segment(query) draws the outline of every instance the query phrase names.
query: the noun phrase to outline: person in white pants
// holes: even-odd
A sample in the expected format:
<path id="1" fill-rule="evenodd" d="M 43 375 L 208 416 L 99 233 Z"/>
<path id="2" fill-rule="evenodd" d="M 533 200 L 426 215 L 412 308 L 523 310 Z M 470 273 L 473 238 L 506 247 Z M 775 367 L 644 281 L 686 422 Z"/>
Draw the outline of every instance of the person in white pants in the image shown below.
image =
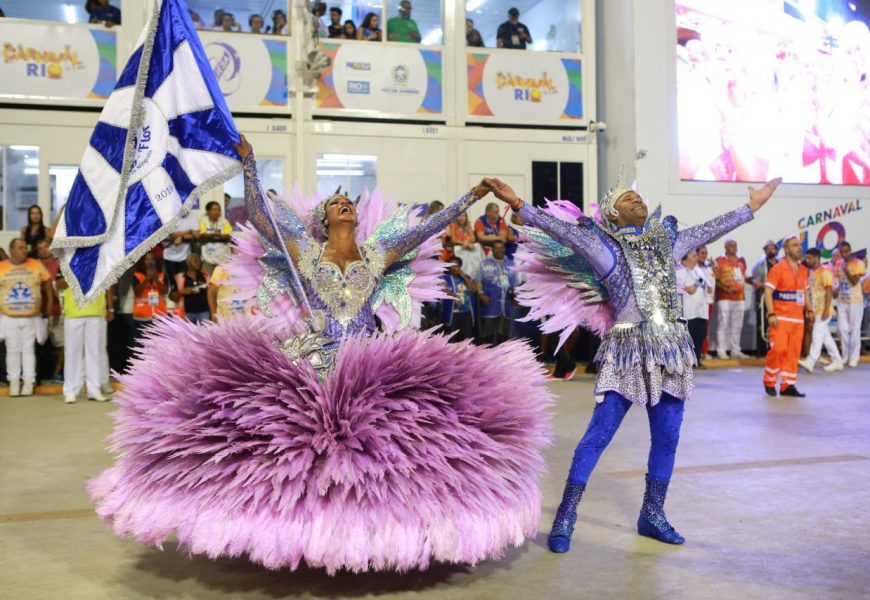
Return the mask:
<path id="1" fill-rule="evenodd" d="M 852 256 L 851 245 L 844 240 L 839 246 L 840 258 L 834 270 L 838 285 L 838 325 L 842 348 L 842 354 L 849 367 L 857 367 L 859 361 L 861 348 L 861 329 L 864 307 L 863 293 L 861 283 L 861 279 L 867 272 L 863 261 Z"/>
<path id="2" fill-rule="evenodd" d="M 811 374 L 824 346 L 832 360 L 824 369 L 826 372 L 830 372 L 843 370 L 843 360 L 829 329 L 829 322 L 833 314 L 833 274 L 831 270 L 821 266 L 821 252 L 816 248 L 807 249 L 805 261 L 810 271 L 810 292 L 809 305 L 814 315 L 811 346 L 807 357 L 798 361 L 800 365 Z"/>
<path id="3" fill-rule="evenodd" d="M 34 345 L 36 340 L 38 323 L 45 307 L 45 312 L 50 314 L 53 308 L 53 298 L 50 275 L 40 261 L 27 257 L 27 243 L 22 239 L 14 239 L 10 244 L 10 259 L 0 261 L 0 310 L 3 332 L 6 342 L 6 363 L 10 396 L 33 395 L 36 376 L 36 361 Z"/>
<path id="4" fill-rule="evenodd" d="M 716 348 L 719 358 L 728 358 L 729 351 L 732 358 L 748 358 L 741 350 L 741 337 L 745 307 L 745 295 L 746 267 L 745 260 L 737 255 L 737 242 L 730 239 L 725 241 L 725 255 L 720 257 L 716 261 L 718 269 L 716 284 L 716 309 L 717 323 Z"/>
<path id="5" fill-rule="evenodd" d="M 93 302 L 83 306 L 78 306 L 71 290 L 63 279 L 59 279 L 57 287 L 61 292 L 64 315 L 64 332 L 66 343 L 66 354 L 64 368 L 64 403 L 71 404 L 77 402 L 77 395 L 84 384 L 88 399 L 103 402 L 109 399 L 103 395 L 101 388 L 103 373 L 103 356 L 105 352 L 106 335 L 107 295 L 103 294 Z"/>

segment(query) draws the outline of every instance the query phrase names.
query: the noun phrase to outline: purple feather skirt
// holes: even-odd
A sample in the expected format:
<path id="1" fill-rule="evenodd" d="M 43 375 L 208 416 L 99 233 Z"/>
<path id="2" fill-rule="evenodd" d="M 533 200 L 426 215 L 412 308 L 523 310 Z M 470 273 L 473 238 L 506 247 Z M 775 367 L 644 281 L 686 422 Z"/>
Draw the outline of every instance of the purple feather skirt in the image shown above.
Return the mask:
<path id="1" fill-rule="evenodd" d="M 551 436 L 548 409 L 552 401 L 542 370 L 527 345 L 513 341 L 493 349 L 448 343 L 445 336 L 413 331 L 347 340 L 339 351 L 335 370 L 321 383 L 308 365 L 296 366 L 276 348 L 282 337 L 262 319 L 240 318 L 198 327 L 174 318 L 156 323 L 117 395 L 112 450 L 118 453 L 117 464 L 88 483 L 98 513 L 117 533 L 157 547 L 173 533 L 190 553 L 232 557 L 243 555 L 271 569 L 296 568 L 302 563 L 330 572 L 425 569 L 433 562 L 472 563 L 501 556 L 507 546 L 518 546 L 535 535 L 540 512 L 539 474 L 545 466 L 542 451 Z"/>

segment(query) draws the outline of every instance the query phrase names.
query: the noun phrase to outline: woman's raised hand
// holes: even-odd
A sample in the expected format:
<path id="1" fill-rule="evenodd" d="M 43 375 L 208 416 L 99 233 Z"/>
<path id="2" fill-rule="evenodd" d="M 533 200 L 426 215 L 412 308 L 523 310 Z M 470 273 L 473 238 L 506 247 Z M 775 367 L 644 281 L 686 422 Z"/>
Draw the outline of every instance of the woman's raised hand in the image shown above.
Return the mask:
<path id="1" fill-rule="evenodd" d="M 484 181 L 492 190 L 492 191 L 497 198 L 503 201 L 517 211 L 521 205 L 521 200 L 511 187 L 497 178 L 485 178 Z"/>
<path id="2" fill-rule="evenodd" d="M 253 150 L 251 145 L 248 141 L 244 135 L 241 135 L 241 140 L 239 144 L 234 144 L 234 146 L 240 157 L 240 158 L 244 159 L 252 154 Z"/>

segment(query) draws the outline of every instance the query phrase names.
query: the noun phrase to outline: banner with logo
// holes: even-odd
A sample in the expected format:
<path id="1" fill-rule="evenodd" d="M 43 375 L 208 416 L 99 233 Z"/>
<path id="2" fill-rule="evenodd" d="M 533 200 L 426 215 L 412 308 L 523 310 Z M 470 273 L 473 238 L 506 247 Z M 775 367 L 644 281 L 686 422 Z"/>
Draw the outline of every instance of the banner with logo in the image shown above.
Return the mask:
<path id="1" fill-rule="evenodd" d="M 13 99 L 18 102 L 24 99 L 83 100 L 104 101 L 112 92 L 116 78 L 117 53 L 116 32 L 108 29 L 76 26 L 33 24 L 25 22 L 0 20 L 0 45 L 3 49 L 0 64 L 0 99 Z"/>
<path id="2" fill-rule="evenodd" d="M 377 113 L 384 116 L 399 116 L 406 117 L 440 115 L 443 111 L 442 84 L 442 55 L 440 49 L 427 49 L 412 45 L 382 43 L 326 42 L 321 45 L 332 64 L 320 75 L 315 107 L 318 113 L 342 114 L 351 111 L 358 112 Z"/>
<path id="3" fill-rule="evenodd" d="M 534 53 L 513 50 L 489 53 L 469 52 L 467 56 L 468 76 L 468 116 L 497 119 L 509 119 L 514 122 L 555 122 L 559 124 L 584 118 L 582 91 L 582 66 L 580 60 L 542 53 Z"/>
<path id="4" fill-rule="evenodd" d="M 200 37 L 213 70 L 226 100 L 231 109 L 236 110 L 255 107 L 259 110 L 263 107 L 284 108 L 288 106 L 288 40 L 277 36 L 264 37 L 231 33 L 200 31 Z"/>

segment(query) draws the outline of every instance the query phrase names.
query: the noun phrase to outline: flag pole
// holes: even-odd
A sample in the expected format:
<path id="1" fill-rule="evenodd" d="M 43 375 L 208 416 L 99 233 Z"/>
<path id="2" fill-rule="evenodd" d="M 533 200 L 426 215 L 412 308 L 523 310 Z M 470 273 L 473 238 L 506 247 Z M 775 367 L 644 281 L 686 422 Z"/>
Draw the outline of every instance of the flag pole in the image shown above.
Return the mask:
<path id="1" fill-rule="evenodd" d="M 283 236 L 280 232 L 273 211 L 272 201 L 270 197 L 263 193 L 262 187 L 259 187 L 259 193 L 264 200 L 263 204 L 265 208 L 266 215 L 272 228 L 279 242 L 281 250 L 287 261 L 294 285 L 297 289 L 297 294 L 308 314 L 307 323 L 314 333 L 318 333 L 315 329 L 313 321 L 313 310 L 303 288 L 299 274 L 295 264 L 290 254 Z"/>

